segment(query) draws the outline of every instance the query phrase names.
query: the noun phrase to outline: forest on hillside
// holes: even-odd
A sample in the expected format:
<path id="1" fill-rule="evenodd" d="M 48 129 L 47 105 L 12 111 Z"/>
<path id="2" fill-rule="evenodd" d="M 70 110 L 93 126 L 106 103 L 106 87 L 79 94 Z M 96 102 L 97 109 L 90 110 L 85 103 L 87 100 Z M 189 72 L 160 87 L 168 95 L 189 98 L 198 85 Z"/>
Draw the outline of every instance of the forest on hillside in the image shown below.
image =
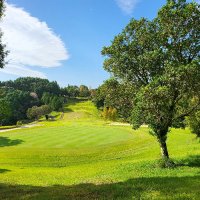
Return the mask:
<path id="1" fill-rule="evenodd" d="M 78 96 L 83 97 L 90 97 L 90 91 L 87 86 L 83 85 L 79 87 L 70 85 L 64 88 L 60 88 L 56 81 L 51 82 L 46 79 L 27 77 L 23 78 L 19 78 L 14 81 L 10 81 L 0 82 L 0 121 L 1 125 L 11 125 L 15 124 L 20 121 L 24 123 L 29 121 L 33 119 L 37 119 L 43 115 L 48 114 L 52 111 L 63 111 L 63 105 L 67 100 L 67 98 L 73 98 Z"/>

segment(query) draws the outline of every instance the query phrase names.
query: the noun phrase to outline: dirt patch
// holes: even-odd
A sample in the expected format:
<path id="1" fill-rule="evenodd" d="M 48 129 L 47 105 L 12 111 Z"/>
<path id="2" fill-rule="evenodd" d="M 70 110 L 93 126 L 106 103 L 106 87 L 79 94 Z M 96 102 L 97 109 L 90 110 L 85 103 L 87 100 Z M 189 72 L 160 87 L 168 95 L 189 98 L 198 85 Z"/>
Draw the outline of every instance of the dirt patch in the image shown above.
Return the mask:
<path id="1" fill-rule="evenodd" d="M 131 126 L 131 125 L 127 123 L 116 122 L 112 122 L 108 125 L 115 126 Z"/>
<path id="2" fill-rule="evenodd" d="M 24 125 L 20 127 L 7 129 L 4 130 L 0 130 L 0 134 L 2 132 L 7 132 L 11 131 L 16 130 L 27 128 L 29 128 L 39 126 L 43 126 L 40 124 L 26 124 L 28 125 Z"/>
<path id="3" fill-rule="evenodd" d="M 84 113 L 78 112 L 73 112 L 69 113 L 66 113 L 65 115 L 65 119 L 74 120 L 80 119 L 84 117 L 85 116 Z"/>
<path id="4" fill-rule="evenodd" d="M 114 122 L 112 122 L 108 125 L 115 126 L 132 126 L 128 123 Z M 140 127 L 148 127 L 148 125 L 145 125 L 145 124 Z"/>

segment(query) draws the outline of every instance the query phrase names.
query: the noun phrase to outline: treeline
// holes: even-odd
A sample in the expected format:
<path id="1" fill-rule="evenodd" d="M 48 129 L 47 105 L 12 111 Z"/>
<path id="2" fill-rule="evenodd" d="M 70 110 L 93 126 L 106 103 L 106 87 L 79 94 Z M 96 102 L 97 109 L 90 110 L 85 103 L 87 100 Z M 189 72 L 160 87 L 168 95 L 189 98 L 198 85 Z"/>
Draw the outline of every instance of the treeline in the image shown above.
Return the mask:
<path id="1" fill-rule="evenodd" d="M 81 85 L 80 87 L 68 85 L 67 87 L 62 88 L 54 81 L 50 82 L 50 81 L 46 79 L 28 77 L 20 78 L 13 81 L 0 82 L 0 125 L 12 125 L 17 123 L 18 121 L 32 119 L 36 119 L 43 115 L 50 113 L 52 111 L 63 111 L 63 105 L 67 100 L 67 98 L 78 97 L 78 96 L 82 97 L 89 98 L 91 94 L 91 92 L 87 86 Z M 46 105 L 45 107 L 42 105 Z"/>

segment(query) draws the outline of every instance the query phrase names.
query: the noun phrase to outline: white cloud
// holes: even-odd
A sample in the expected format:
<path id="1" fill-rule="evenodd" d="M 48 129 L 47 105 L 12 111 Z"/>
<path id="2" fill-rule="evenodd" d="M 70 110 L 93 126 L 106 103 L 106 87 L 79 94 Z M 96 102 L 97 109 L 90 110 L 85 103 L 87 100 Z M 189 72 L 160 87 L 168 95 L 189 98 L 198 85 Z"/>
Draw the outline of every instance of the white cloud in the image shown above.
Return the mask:
<path id="1" fill-rule="evenodd" d="M 141 0 L 116 0 L 117 3 L 121 10 L 127 14 L 131 14 L 133 11 L 135 7 L 139 2 Z"/>
<path id="2" fill-rule="evenodd" d="M 3 70 L 2 68 L 2 72 L 9 74 L 11 74 L 21 76 L 37 77 L 42 78 L 47 78 L 45 74 L 41 72 L 34 70 L 29 69 L 28 67 L 24 67 L 22 64 L 21 66 L 18 64 L 8 64 Z"/>
<path id="3" fill-rule="evenodd" d="M 3 42 L 6 44 L 7 48 L 10 52 L 7 58 L 8 62 L 6 67 L 0 71 L 3 72 L 13 74 L 21 76 L 27 76 L 46 77 L 42 72 L 31 70 L 30 67 L 41 67 L 45 68 L 54 67 L 60 66 L 62 61 L 68 59 L 69 57 L 68 53 L 61 39 L 49 28 L 45 22 L 41 22 L 38 18 L 32 17 L 29 13 L 22 9 L 10 4 L 6 4 L 6 8 L 5 15 L 0 25 L 3 32 Z"/>

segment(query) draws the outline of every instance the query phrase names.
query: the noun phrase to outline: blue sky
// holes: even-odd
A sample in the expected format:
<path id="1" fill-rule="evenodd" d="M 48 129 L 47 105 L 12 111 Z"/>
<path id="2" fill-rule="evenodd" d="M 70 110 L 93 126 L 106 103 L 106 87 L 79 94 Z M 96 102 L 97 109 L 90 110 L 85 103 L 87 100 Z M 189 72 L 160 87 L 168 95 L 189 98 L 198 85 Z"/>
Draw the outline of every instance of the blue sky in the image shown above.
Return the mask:
<path id="1" fill-rule="evenodd" d="M 14 79 L 20 76 L 33 76 L 46 77 L 50 80 L 56 80 L 62 86 L 69 84 L 73 84 L 77 85 L 84 84 L 93 88 L 98 86 L 109 77 L 109 74 L 102 69 L 104 59 L 101 55 L 101 50 L 103 46 L 109 45 L 114 36 L 120 32 L 133 17 L 137 19 L 144 17 L 151 19 L 155 17 L 158 10 L 165 4 L 165 0 L 159 0 L 155 1 L 151 0 L 55 0 L 8 0 L 8 15 L 11 16 L 6 18 L 2 29 L 5 30 L 5 40 L 9 48 L 14 52 L 11 56 L 11 60 L 18 60 L 11 65 L 0 71 L 0 81 Z M 18 48 L 16 51 L 16 45 Z"/>

